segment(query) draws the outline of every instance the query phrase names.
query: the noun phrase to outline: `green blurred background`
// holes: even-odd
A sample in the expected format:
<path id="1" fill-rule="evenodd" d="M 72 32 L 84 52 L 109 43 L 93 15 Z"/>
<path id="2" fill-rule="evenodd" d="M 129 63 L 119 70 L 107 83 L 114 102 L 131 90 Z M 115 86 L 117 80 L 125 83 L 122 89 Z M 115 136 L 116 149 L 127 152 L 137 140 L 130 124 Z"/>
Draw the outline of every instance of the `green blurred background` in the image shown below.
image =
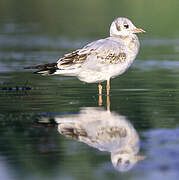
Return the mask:
<path id="1" fill-rule="evenodd" d="M 73 37 L 100 36 L 102 37 L 108 35 L 109 26 L 113 19 L 117 17 L 122 16 L 132 19 L 135 24 L 143 27 L 149 33 L 148 36 L 160 37 L 177 37 L 179 34 L 178 30 L 179 26 L 179 22 L 177 20 L 179 15 L 178 11 L 179 3 L 177 0 L 166 1 L 158 0 L 111 0 L 113 1 L 105 0 L 59 0 L 30 0 L 32 1 L 24 0 L 1 0 L 0 5 L 0 20 L 1 24 L 10 22 L 23 24 L 30 23 L 36 23 L 41 25 L 40 31 L 46 33 L 50 34 L 63 35 L 67 35 Z"/>
<path id="2" fill-rule="evenodd" d="M 23 179 L 27 180 L 32 179 L 55 179 L 120 179 L 173 179 L 179 178 L 178 169 L 178 163 L 179 155 L 178 150 L 179 86 L 179 21 L 178 0 L 104 0 L 0 0 L 0 170 L 0 177 L 6 180 Z M 53 76 L 49 77 L 37 76 L 28 71 L 24 71 L 23 66 L 53 62 L 64 54 L 81 47 L 91 41 L 109 36 L 109 27 L 114 18 L 120 16 L 129 17 L 136 26 L 145 29 L 148 33 L 140 35 L 141 49 L 133 65 L 123 76 L 112 80 L 111 97 L 111 110 L 126 117 L 135 127 L 141 137 L 141 151 L 147 158 L 132 171 L 125 173 L 116 172 L 111 165 L 109 154 L 100 152 L 83 144 L 78 143 L 59 135 L 55 127 L 39 125 L 34 122 L 38 118 L 40 113 L 78 113 L 81 107 L 94 107 L 98 106 L 97 84 L 84 84 L 74 78 Z M 4 91 L 2 87 L 22 87 L 26 85 L 33 89 L 26 91 Z M 103 99 L 105 108 L 106 98 L 104 94 Z"/>

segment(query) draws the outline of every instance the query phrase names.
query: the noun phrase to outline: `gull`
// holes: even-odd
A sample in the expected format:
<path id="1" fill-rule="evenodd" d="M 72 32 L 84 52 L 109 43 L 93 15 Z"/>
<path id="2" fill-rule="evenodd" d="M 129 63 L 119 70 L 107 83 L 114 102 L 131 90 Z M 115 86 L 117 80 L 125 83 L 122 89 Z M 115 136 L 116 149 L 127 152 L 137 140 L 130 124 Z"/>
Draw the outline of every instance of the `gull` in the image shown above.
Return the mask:
<path id="1" fill-rule="evenodd" d="M 56 116 L 54 119 L 58 125 L 58 132 L 66 137 L 69 137 L 75 140 L 86 144 L 101 151 L 105 151 L 111 153 L 111 161 L 115 169 L 119 171 L 128 171 L 138 162 L 146 158 L 142 155 L 138 154 L 140 147 L 140 140 L 137 132 L 134 127 L 126 117 L 121 115 L 114 112 L 107 111 L 100 107 L 83 107 L 78 114 L 60 116 Z"/>
<path id="2" fill-rule="evenodd" d="M 25 69 L 40 69 L 35 73 L 39 73 L 43 75 L 55 75 L 72 76 L 76 76 L 80 80 L 87 83 L 98 83 L 99 95 L 102 95 L 102 86 L 100 82 L 107 81 L 106 87 L 107 91 L 107 97 L 110 93 L 110 79 L 122 74 L 129 68 L 136 57 L 138 53 L 140 45 L 138 38 L 135 33 L 144 33 L 145 31 L 140 28 L 136 28 L 132 22 L 128 18 L 120 17 L 113 21 L 110 27 L 110 36 L 104 39 L 97 40 L 93 42 L 88 44 L 82 48 L 74 51 L 70 53 L 66 54 L 55 63 L 44 64 L 35 66 L 25 67 Z"/>

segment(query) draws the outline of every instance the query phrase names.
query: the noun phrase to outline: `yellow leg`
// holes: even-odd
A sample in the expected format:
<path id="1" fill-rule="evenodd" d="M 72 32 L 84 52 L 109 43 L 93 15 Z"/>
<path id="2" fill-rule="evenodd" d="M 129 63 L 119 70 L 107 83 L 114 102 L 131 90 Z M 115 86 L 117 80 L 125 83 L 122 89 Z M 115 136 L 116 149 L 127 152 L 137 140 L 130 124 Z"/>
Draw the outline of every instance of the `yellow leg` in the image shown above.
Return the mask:
<path id="1" fill-rule="evenodd" d="M 110 96 L 107 96 L 107 111 L 110 111 Z"/>
<path id="2" fill-rule="evenodd" d="M 98 87 L 99 91 L 99 95 L 102 95 L 102 86 L 99 82 Z"/>
<path id="3" fill-rule="evenodd" d="M 111 79 L 107 80 L 107 85 L 106 86 L 107 92 L 107 96 L 111 95 L 110 94 L 110 80 Z"/>
<path id="4" fill-rule="evenodd" d="M 102 106 L 103 100 L 102 99 L 102 95 L 99 95 L 98 104 L 100 106 Z"/>
<path id="5" fill-rule="evenodd" d="M 98 105 L 101 106 L 102 106 L 102 101 L 103 103 L 102 98 L 102 85 L 99 83 L 98 87 L 99 91 L 99 96 Z"/>

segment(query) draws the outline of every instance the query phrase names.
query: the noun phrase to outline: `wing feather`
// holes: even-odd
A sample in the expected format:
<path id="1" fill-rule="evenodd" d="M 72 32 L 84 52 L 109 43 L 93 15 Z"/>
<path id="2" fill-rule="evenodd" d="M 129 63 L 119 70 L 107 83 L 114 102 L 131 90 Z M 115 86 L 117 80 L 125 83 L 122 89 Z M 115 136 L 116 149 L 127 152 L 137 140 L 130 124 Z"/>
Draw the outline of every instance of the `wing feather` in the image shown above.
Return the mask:
<path id="1" fill-rule="evenodd" d="M 89 53 L 89 52 L 80 53 L 82 52 L 79 50 L 75 50 L 77 51 L 73 51 L 72 53 L 67 54 L 62 58 L 58 60 L 57 65 L 59 69 L 66 69 L 71 68 L 71 69 L 79 67 L 84 63 Z"/>
<path id="2" fill-rule="evenodd" d="M 125 51 L 124 47 L 123 49 L 121 43 L 119 42 L 114 41 L 108 38 L 104 39 L 103 39 L 95 41 L 89 44 L 88 44 L 81 49 L 79 49 L 70 53 L 63 55 L 65 56 L 61 58 L 57 61 L 57 65 L 59 69 L 70 69 L 79 68 L 84 64 L 87 59 L 90 60 L 90 56 L 92 55 L 94 59 L 94 55 L 95 55 L 98 62 L 96 63 L 103 64 L 115 64 L 120 63 L 126 60 L 127 56 L 125 52 Z"/>

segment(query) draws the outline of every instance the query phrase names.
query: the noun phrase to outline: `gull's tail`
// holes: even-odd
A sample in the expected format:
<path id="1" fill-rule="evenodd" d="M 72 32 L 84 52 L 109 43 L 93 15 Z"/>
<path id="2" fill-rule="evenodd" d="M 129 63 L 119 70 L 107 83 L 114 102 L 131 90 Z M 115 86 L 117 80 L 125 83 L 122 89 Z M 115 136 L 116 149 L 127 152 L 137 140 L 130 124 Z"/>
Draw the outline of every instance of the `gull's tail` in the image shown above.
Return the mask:
<path id="1" fill-rule="evenodd" d="M 24 69 L 40 69 L 37 71 L 33 73 L 38 73 L 44 75 L 51 75 L 55 73 L 58 68 L 57 65 L 57 63 L 48 63 L 50 64 L 46 64 L 33 66 L 24 67 Z"/>

